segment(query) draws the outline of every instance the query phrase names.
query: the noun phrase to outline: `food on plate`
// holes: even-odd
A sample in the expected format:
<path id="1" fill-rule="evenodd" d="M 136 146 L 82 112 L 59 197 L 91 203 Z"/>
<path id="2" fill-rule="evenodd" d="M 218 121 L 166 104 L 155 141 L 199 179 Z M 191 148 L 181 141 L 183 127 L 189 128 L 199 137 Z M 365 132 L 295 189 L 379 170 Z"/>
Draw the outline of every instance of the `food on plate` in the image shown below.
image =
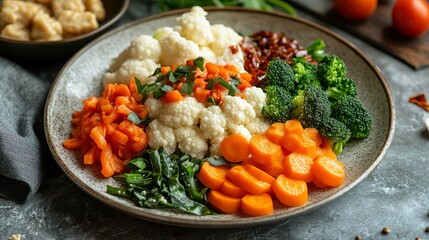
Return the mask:
<path id="1" fill-rule="evenodd" d="M 40 41 L 56 41 L 86 33 L 98 28 L 100 23 L 105 19 L 105 10 L 101 0 L 40 0 L 34 1 L 12 0 L 4 0 L 0 8 L 0 36 L 8 39 L 27 41 L 33 40 Z"/>
<path id="2" fill-rule="evenodd" d="M 325 54 L 323 40 L 317 39 L 307 48 L 281 33 L 262 31 L 242 37 L 231 28 L 220 24 L 212 25 L 206 18 L 207 13 L 200 7 L 194 7 L 177 19 L 178 26 L 159 28 L 151 35 L 139 35 L 112 62 L 102 80 L 104 88 L 101 97 L 93 96 L 84 101 L 83 111 L 74 112 L 72 138 L 63 142 L 65 148 L 82 150 L 84 164 L 99 164 L 104 177 L 113 176 L 123 182 L 121 187 L 107 186 L 108 193 L 129 199 L 141 207 L 156 208 L 172 208 L 198 215 L 212 214 L 213 210 L 228 213 L 243 213 L 250 216 L 261 216 L 273 213 L 274 200 L 290 207 L 301 206 L 307 202 L 309 189 L 337 187 L 343 183 L 346 173 L 344 165 L 337 157 L 351 138 L 367 138 L 371 129 L 371 115 L 358 99 L 356 83 L 348 77 L 346 65 L 339 56 Z"/>

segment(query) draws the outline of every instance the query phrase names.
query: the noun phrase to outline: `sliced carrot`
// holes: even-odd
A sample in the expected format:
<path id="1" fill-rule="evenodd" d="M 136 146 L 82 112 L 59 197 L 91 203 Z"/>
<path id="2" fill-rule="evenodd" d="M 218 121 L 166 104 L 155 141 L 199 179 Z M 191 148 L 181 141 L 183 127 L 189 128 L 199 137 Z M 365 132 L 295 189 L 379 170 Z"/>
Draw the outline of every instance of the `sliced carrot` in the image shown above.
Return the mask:
<path id="1" fill-rule="evenodd" d="M 259 168 L 256 167 L 252 165 L 246 164 L 247 165 L 243 165 L 243 168 L 249 173 L 258 179 L 258 180 L 266 182 L 270 184 L 272 184 L 273 181 L 275 181 L 275 178 L 270 175 Z"/>
<path id="2" fill-rule="evenodd" d="M 228 179 L 223 183 L 223 184 L 220 189 L 221 192 L 229 196 L 233 197 L 240 198 L 247 194 L 247 192 L 233 183 L 233 182 Z"/>
<path id="3" fill-rule="evenodd" d="M 112 140 L 113 140 L 123 145 L 126 145 L 129 139 L 128 136 L 121 132 L 117 130 L 113 130 L 113 132 L 111 136 Z"/>
<path id="4" fill-rule="evenodd" d="M 274 143 L 279 145 L 281 144 L 284 137 L 285 125 L 284 123 L 274 123 L 267 129 L 266 133 L 267 137 Z"/>
<path id="5" fill-rule="evenodd" d="M 249 157 L 241 162 L 241 166 L 242 165 L 250 164 L 253 165 L 257 167 L 258 167 L 262 166 L 257 162 L 250 156 Z"/>
<path id="6" fill-rule="evenodd" d="M 313 184 L 318 188 L 321 189 L 325 189 L 331 187 L 327 185 L 322 182 L 313 175 L 312 180 Z"/>
<path id="7" fill-rule="evenodd" d="M 202 165 L 200 170 L 198 174 L 198 178 L 203 185 L 211 189 L 219 189 L 225 181 L 226 181 L 229 170 L 227 167 L 223 166 L 213 166 L 208 162 L 204 162 Z"/>
<path id="8" fill-rule="evenodd" d="M 279 158 L 270 164 L 260 165 L 259 168 L 269 174 L 274 177 L 276 177 L 281 174 L 284 173 L 284 165 L 283 167 L 284 158 Z M 287 156 L 286 154 L 285 156 Z"/>
<path id="9" fill-rule="evenodd" d="M 272 199 L 270 195 L 266 193 L 261 193 L 263 194 L 256 195 L 248 194 L 246 195 L 242 198 L 241 209 L 246 215 L 253 216 L 263 216 L 270 215 L 273 211 L 273 203 Z"/>
<path id="10" fill-rule="evenodd" d="M 219 191 L 215 190 L 210 190 L 209 194 L 208 192 L 207 200 L 210 204 L 224 213 L 230 213 L 228 214 L 237 213 L 240 209 L 241 207 L 241 203 L 242 199 L 240 198 L 232 197 L 224 194 Z"/>
<path id="11" fill-rule="evenodd" d="M 271 184 L 264 181 L 259 180 L 254 176 L 247 172 L 242 165 L 236 165 L 229 170 L 228 175 L 229 179 L 236 185 L 244 190 L 255 195 L 270 191 L 271 185 Z"/>
<path id="12" fill-rule="evenodd" d="M 173 90 L 166 93 L 160 98 L 163 102 L 167 103 L 178 102 L 183 100 L 184 98 L 180 92 L 178 91 L 180 90 Z"/>
<path id="13" fill-rule="evenodd" d="M 231 162 L 239 162 L 243 161 L 247 159 L 249 155 L 249 143 L 248 141 L 245 137 L 240 134 L 233 134 L 224 138 L 220 144 L 220 150 L 222 154 L 225 159 Z"/>
<path id="14" fill-rule="evenodd" d="M 102 130 L 100 124 L 99 126 L 92 128 L 92 130 L 90 132 L 90 136 L 95 143 L 97 144 L 98 148 L 100 148 L 102 150 L 106 149 L 107 142 L 105 138 L 105 134 L 102 133 Z"/>
<path id="15" fill-rule="evenodd" d="M 77 137 L 72 138 L 68 139 L 63 142 L 63 146 L 67 149 L 71 150 L 75 150 L 80 148 L 84 145 L 85 141 L 84 139 Z"/>
<path id="16" fill-rule="evenodd" d="M 337 157 L 335 153 L 332 149 L 331 144 L 330 146 L 329 140 L 328 140 L 324 138 L 322 140 L 322 144 L 318 147 L 320 147 L 320 155 L 324 155 L 330 158 L 337 160 Z"/>
<path id="17" fill-rule="evenodd" d="M 302 180 L 308 183 L 312 181 L 312 178 L 311 167 L 313 163 L 313 159 L 311 156 L 304 154 L 296 152 L 294 152 L 285 157 L 284 162 L 284 167 L 285 175 L 290 178 L 300 180 Z"/>
<path id="18" fill-rule="evenodd" d="M 303 134 L 301 133 L 305 130 L 304 129 L 300 121 L 296 119 L 290 119 L 292 120 L 287 120 L 285 123 L 285 135 L 292 134 Z"/>
<path id="19" fill-rule="evenodd" d="M 255 161 L 263 165 L 266 164 L 272 164 L 279 159 L 283 159 L 284 156 L 283 153 L 281 146 L 270 141 L 266 136 L 262 135 L 253 135 L 249 143 L 249 151 Z"/>
<path id="20" fill-rule="evenodd" d="M 104 177 L 110 177 L 114 174 L 115 170 L 115 162 L 111 148 L 109 144 L 107 144 L 106 148 L 102 150 L 101 151 L 100 157 L 101 167 L 102 168 L 101 172 Z"/>
<path id="21" fill-rule="evenodd" d="M 321 182 L 327 185 L 332 187 L 336 187 L 340 185 L 344 182 L 345 176 L 345 172 L 344 165 L 339 161 L 335 159 L 322 155 L 315 159 L 311 169 L 312 174 Z"/>
<path id="22" fill-rule="evenodd" d="M 273 183 L 272 186 L 273 191 L 278 200 L 287 206 L 294 207 L 302 205 L 306 203 L 308 199 L 308 193 L 307 184 L 305 181 L 292 179 L 287 177 L 283 174 L 280 174 Z"/>
<path id="23" fill-rule="evenodd" d="M 85 153 L 84 156 L 84 164 L 90 165 L 94 163 L 95 162 L 97 158 L 96 154 L 97 152 L 96 150 L 98 149 L 96 145 L 94 143 L 90 148 L 90 150 Z"/>

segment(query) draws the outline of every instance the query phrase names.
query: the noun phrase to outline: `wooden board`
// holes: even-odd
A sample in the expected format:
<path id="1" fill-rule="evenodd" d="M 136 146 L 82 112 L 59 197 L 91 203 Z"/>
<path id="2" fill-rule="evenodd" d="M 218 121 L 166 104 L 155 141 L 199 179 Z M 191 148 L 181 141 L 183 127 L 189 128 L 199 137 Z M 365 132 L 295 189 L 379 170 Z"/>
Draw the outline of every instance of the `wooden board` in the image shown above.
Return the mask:
<path id="1" fill-rule="evenodd" d="M 379 4 L 375 14 L 365 21 L 359 22 L 352 22 L 343 20 L 333 11 L 332 4 L 332 0 L 292 0 L 288 2 L 296 8 L 310 13 L 332 24 L 337 26 L 358 37 L 391 55 L 403 61 L 415 69 L 429 67 L 429 33 L 418 38 L 412 39 L 403 38 L 394 30 L 391 24 L 391 4 Z"/>

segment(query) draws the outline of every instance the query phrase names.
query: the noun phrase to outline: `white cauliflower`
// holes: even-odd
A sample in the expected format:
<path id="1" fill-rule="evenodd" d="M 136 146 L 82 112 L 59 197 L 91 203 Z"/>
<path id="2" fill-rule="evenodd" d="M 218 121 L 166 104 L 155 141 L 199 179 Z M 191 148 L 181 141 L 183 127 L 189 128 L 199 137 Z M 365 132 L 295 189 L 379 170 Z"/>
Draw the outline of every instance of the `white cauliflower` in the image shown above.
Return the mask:
<path id="1" fill-rule="evenodd" d="M 146 99 L 144 103 L 144 105 L 146 108 L 148 112 L 148 116 L 151 118 L 158 118 L 161 112 L 162 108 L 164 104 L 162 101 L 155 98 L 154 98 L 151 93 Z"/>
<path id="2" fill-rule="evenodd" d="M 208 150 L 208 145 L 202 134 L 202 131 L 196 126 L 189 127 L 180 127 L 174 129 L 175 136 L 178 143 L 178 146 L 181 151 L 192 156 L 193 157 L 201 159 L 203 158 Z"/>
<path id="3" fill-rule="evenodd" d="M 257 117 L 261 117 L 262 115 L 262 109 L 266 102 L 266 93 L 264 93 L 262 89 L 254 86 L 253 87 L 247 88 L 243 91 L 244 98 L 253 108 L 255 112 Z"/>
<path id="4" fill-rule="evenodd" d="M 256 114 L 252 106 L 245 100 L 239 97 L 235 96 L 225 96 L 222 98 L 222 102 L 221 107 L 226 118 L 227 122 L 227 124 L 231 124 L 229 123 L 244 125 L 248 123 L 253 120 L 256 116 Z"/>
<path id="5" fill-rule="evenodd" d="M 174 31 L 170 33 L 170 34 L 160 41 L 162 54 L 161 53 L 160 61 L 161 65 L 165 66 L 169 66 L 179 64 L 184 64 L 187 60 L 199 57 L 201 55 L 198 44 L 194 42 L 182 37 L 178 32 Z"/>
<path id="6" fill-rule="evenodd" d="M 131 77 L 135 77 L 139 79 L 142 85 L 147 83 L 153 80 L 153 79 L 149 77 L 160 65 L 150 59 L 141 60 L 133 59 L 125 61 L 117 71 L 112 73 L 108 72 L 104 75 L 103 80 L 103 84 L 105 85 L 109 83 L 121 83 L 128 84 Z"/>
<path id="7" fill-rule="evenodd" d="M 216 63 L 217 61 L 217 59 L 214 52 L 208 47 L 201 47 L 200 50 L 200 56 L 202 56 L 203 57 L 205 62 L 211 62 Z"/>
<path id="8" fill-rule="evenodd" d="M 161 53 L 161 48 L 160 44 L 158 40 L 149 35 L 140 35 L 140 36 L 131 41 L 130 45 L 125 49 L 121 52 L 117 59 L 110 65 L 109 70 L 112 72 L 117 71 L 126 60 L 134 59 L 143 60 L 148 59 L 152 60 L 156 63 L 158 63 L 160 59 Z"/>
<path id="9" fill-rule="evenodd" d="M 245 71 L 244 67 L 245 61 L 243 53 L 238 45 L 235 45 L 236 52 L 234 51 L 230 48 L 229 47 L 225 49 L 224 53 L 222 56 L 218 57 L 216 61 L 218 65 L 225 65 L 227 64 L 235 66 L 239 72 L 243 72 Z"/>
<path id="10" fill-rule="evenodd" d="M 168 126 L 176 128 L 183 127 L 188 127 L 196 125 L 199 122 L 201 110 L 204 108 L 204 105 L 196 100 L 194 97 L 185 97 L 185 99 L 181 101 L 177 102 L 169 103 L 165 103 L 162 109 L 162 114 L 158 117 L 162 122 Z"/>
<path id="11" fill-rule="evenodd" d="M 215 40 L 210 44 L 210 48 L 214 51 L 217 56 L 221 56 L 224 54 L 225 50 L 229 48 L 229 46 L 236 45 L 242 41 L 243 37 L 241 36 L 231 28 L 226 26 L 222 24 L 215 24 L 211 26 L 211 31 Z"/>
<path id="12" fill-rule="evenodd" d="M 271 124 L 266 120 L 262 117 L 256 117 L 246 125 L 246 127 L 252 135 L 253 134 L 264 134 Z"/>
<path id="13" fill-rule="evenodd" d="M 145 130 L 146 133 L 148 137 L 148 144 L 151 148 L 156 149 L 163 147 L 167 152 L 167 153 L 171 154 L 175 151 L 177 144 L 173 128 L 169 127 L 165 125 L 160 121 L 156 119 L 153 119 L 148 125 Z"/>
<path id="14" fill-rule="evenodd" d="M 202 109 L 200 119 L 200 128 L 204 137 L 207 139 L 211 139 L 224 135 L 225 132 L 226 120 L 224 116 L 220 107 L 218 106 L 213 106 L 206 108 Z"/>
<path id="15" fill-rule="evenodd" d="M 200 46 L 207 46 L 213 42 L 214 38 L 212 32 L 207 30 L 211 28 L 210 22 L 206 19 L 207 13 L 204 9 L 198 6 L 193 6 L 191 11 L 183 14 L 176 19 L 180 26 L 180 33 L 183 37 L 196 43 Z"/>
<path id="16" fill-rule="evenodd" d="M 170 27 L 162 27 L 158 29 L 154 32 L 153 37 L 154 38 L 159 41 L 160 41 L 166 37 L 172 32 L 174 31 L 174 29 Z"/>
<path id="17" fill-rule="evenodd" d="M 220 144 L 225 137 L 227 136 L 227 132 L 225 130 L 224 134 L 223 134 L 211 139 L 210 142 L 209 151 L 211 156 L 219 157 L 223 155 L 222 154 L 220 150 Z"/>
<path id="18" fill-rule="evenodd" d="M 228 124 L 227 125 L 227 130 L 229 134 L 229 135 L 234 134 L 239 134 L 246 138 L 248 140 L 250 140 L 252 136 L 252 135 L 248 129 L 243 125 L 231 123 L 230 123 Z"/>

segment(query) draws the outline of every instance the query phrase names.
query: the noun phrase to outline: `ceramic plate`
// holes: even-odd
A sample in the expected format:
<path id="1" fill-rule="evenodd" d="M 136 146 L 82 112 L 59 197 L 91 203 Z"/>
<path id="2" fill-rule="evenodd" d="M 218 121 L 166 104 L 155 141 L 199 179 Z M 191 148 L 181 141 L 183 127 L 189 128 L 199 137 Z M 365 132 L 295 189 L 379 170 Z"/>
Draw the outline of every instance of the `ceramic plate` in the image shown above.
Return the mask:
<path id="1" fill-rule="evenodd" d="M 297 40 L 304 46 L 308 46 L 317 36 L 326 42 L 328 53 L 340 56 L 348 67 L 348 76 L 356 80 L 360 99 L 373 116 L 373 129 L 368 139 L 349 142 L 339 158 L 346 164 L 346 181 L 339 187 L 327 190 L 311 190 L 308 201 L 304 206 L 292 208 L 277 206 L 273 215 L 261 217 L 222 214 L 210 216 L 197 216 L 165 210 L 144 209 L 135 206 L 132 202 L 106 194 L 106 184 L 119 185 L 114 179 L 104 179 L 97 175 L 95 170 L 83 165 L 82 156 L 74 152 L 62 148 L 62 142 L 70 137 L 71 126 L 70 122 L 72 113 L 81 108 L 81 101 L 92 95 L 99 96 L 101 92 L 101 79 L 111 62 L 133 39 L 142 34 L 151 34 L 157 29 L 163 26 L 176 26 L 175 19 L 185 11 L 176 11 L 165 13 L 131 23 L 97 38 L 76 54 L 64 67 L 53 84 L 45 106 L 45 131 L 48 143 L 54 158 L 65 173 L 75 184 L 92 196 L 110 207 L 136 217 L 156 222 L 182 226 L 205 227 L 231 227 L 256 225 L 288 219 L 312 210 L 334 200 L 347 192 L 359 183 L 373 171 L 386 153 L 394 134 L 395 115 L 392 97 L 388 86 L 377 68 L 359 49 L 336 34 L 316 24 L 279 13 L 271 13 L 233 8 L 208 8 L 208 18 L 211 24 L 222 23 L 242 33 L 254 32 L 264 30 L 283 32 L 288 36 Z"/>

